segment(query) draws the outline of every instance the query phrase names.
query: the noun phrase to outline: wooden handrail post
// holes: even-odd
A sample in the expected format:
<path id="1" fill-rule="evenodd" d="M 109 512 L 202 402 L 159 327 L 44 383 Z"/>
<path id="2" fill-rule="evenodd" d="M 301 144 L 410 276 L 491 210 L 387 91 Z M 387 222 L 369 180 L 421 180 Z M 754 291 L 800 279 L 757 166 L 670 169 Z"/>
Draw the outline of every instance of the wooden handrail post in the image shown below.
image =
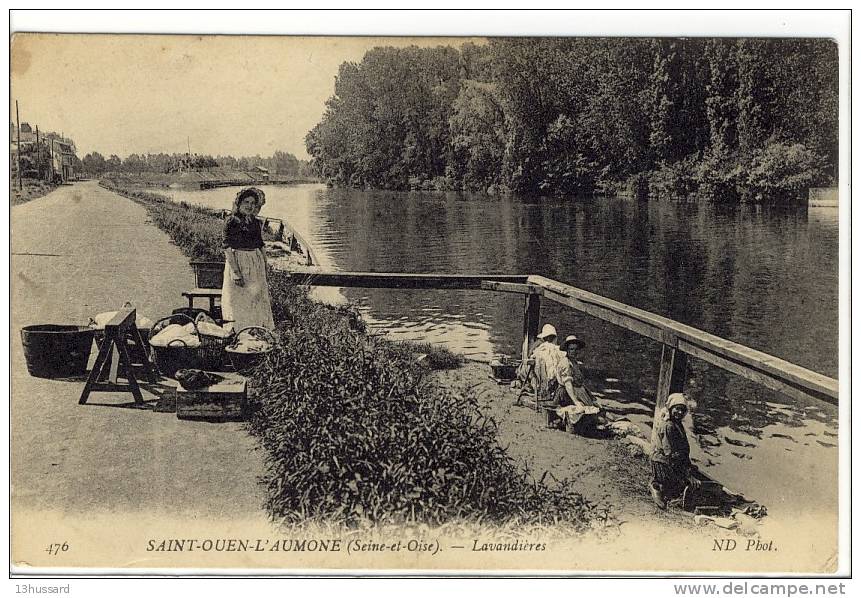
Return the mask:
<path id="1" fill-rule="evenodd" d="M 530 294 L 525 295 L 525 302 L 523 322 L 523 332 L 522 359 L 524 363 L 529 357 L 528 352 L 537 335 L 539 330 L 540 308 L 541 296 L 538 294 Z"/>
<path id="2" fill-rule="evenodd" d="M 654 439 L 656 424 L 670 394 L 684 391 L 687 363 L 687 354 L 668 345 L 662 345 L 661 363 L 656 392 L 656 403 L 652 428 L 652 439 Z"/>

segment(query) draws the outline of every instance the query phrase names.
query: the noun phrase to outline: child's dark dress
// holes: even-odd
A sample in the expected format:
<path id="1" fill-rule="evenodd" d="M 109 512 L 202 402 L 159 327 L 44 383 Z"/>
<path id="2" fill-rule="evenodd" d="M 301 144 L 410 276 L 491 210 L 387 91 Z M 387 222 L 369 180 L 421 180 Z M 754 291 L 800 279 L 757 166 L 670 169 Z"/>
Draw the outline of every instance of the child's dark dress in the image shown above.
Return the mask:
<path id="1" fill-rule="evenodd" d="M 665 499 L 672 499 L 681 495 L 688 483 L 688 479 L 691 468 L 690 453 L 690 448 L 686 433 L 681 422 L 660 419 L 658 423 L 652 449 L 651 460 L 653 472 L 653 482 L 662 492 Z"/>

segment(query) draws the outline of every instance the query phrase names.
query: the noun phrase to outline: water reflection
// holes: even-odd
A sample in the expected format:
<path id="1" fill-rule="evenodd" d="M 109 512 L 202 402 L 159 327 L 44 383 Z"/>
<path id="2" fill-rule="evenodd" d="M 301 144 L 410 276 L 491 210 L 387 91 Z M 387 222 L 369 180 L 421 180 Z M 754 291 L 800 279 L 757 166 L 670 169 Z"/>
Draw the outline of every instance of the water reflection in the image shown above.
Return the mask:
<path id="1" fill-rule="evenodd" d="M 264 215 L 285 218 L 311 241 L 324 265 L 360 271 L 541 274 L 671 318 L 834 377 L 837 373 L 838 227 L 835 210 L 827 208 L 772 208 L 684 202 L 635 202 L 619 199 L 540 201 L 515 198 L 467 198 L 457 195 L 338 190 L 316 186 L 268 187 Z M 750 491 L 761 501 L 784 501 L 788 471 L 805 472 L 807 499 L 823 505 L 836 504 L 836 408 L 792 400 L 697 360 L 690 359 L 687 388 L 697 405 L 695 457 L 723 480 Z M 345 297 L 359 306 L 370 323 L 395 337 L 441 342 L 466 355 L 487 359 L 496 354 L 516 355 L 520 345 L 522 298 L 506 294 L 460 291 L 395 291 L 371 289 L 343 289 Z M 661 347 L 654 341 L 547 301 L 542 306 L 542 320 L 554 323 L 562 334 L 576 333 L 588 343 L 583 359 L 588 382 L 610 409 L 643 423 L 651 420 Z M 234 190 L 220 189 L 205 192 L 173 193 L 176 198 L 219 207 L 229 207 Z"/>

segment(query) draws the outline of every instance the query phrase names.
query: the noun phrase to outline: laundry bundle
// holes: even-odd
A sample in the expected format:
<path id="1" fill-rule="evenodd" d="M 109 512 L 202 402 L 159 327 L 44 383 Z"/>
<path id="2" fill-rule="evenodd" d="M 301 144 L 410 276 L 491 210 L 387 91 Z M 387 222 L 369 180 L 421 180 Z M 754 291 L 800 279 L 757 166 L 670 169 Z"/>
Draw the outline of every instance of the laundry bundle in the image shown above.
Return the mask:
<path id="1" fill-rule="evenodd" d="M 556 413 L 565 425 L 570 426 L 576 425 L 584 416 L 593 416 L 599 413 L 598 407 L 575 404 L 557 408 Z"/>
<path id="2" fill-rule="evenodd" d="M 234 368 L 238 372 L 249 370 L 259 364 L 275 347 L 276 340 L 271 331 L 261 327 L 248 327 L 238 332 L 231 345 L 227 347 L 226 351 Z"/>
<path id="3" fill-rule="evenodd" d="M 246 337 L 237 339 L 235 343 L 230 346 L 230 351 L 237 353 L 244 353 L 248 354 L 253 353 L 259 353 L 266 352 L 272 349 L 272 344 L 268 341 L 264 339 Z"/>
<path id="4" fill-rule="evenodd" d="M 185 325 L 171 324 L 162 329 L 150 339 L 150 345 L 156 347 L 181 346 L 190 347 L 197 347 L 201 344 L 194 323 L 189 323 Z"/>
<path id="5" fill-rule="evenodd" d="M 89 327 L 98 330 L 104 330 L 105 326 L 120 312 L 116 310 L 99 313 L 89 319 Z M 149 318 L 138 313 L 136 313 L 136 327 L 141 330 L 148 330 L 153 326 L 153 321 Z M 130 303 L 126 303 L 123 307 L 128 308 L 132 307 Z"/>
<path id="6" fill-rule="evenodd" d="M 228 328 L 223 327 L 218 325 L 212 321 L 207 321 L 199 318 L 196 323 L 199 333 L 202 335 L 210 336 L 224 339 L 229 337 L 232 335 L 232 331 Z"/>

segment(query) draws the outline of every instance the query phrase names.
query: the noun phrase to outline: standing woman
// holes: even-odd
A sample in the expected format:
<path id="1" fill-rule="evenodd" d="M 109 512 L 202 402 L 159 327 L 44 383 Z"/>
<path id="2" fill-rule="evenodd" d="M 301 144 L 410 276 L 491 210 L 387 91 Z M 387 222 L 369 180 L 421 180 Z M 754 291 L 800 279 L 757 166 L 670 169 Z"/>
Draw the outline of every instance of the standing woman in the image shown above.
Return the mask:
<path id="1" fill-rule="evenodd" d="M 275 329 L 266 274 L 266 263 L 261 226 L 255 215 L 265 201 L 265 196 L 262 190 L 251 187 L 238 192 L 234 201 L 232 214 L 225 223 L 224 234 L 225 265 L 222 292 L 222 306 L 223 318 L 228 321 L 232 321 L 234 330 L 238 331 L 249 326 L 259 326 L 269 329 Z"/>

